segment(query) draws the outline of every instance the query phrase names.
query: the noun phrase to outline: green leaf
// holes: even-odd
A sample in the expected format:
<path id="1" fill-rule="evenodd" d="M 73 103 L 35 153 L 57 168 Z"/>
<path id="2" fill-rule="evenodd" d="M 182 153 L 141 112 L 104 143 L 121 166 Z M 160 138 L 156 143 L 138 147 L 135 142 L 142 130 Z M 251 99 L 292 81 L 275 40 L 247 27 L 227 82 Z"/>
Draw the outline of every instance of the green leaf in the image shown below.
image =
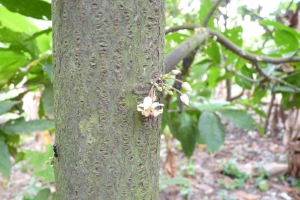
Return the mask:
<path id="1" fill-rule="evenodd" d="M 205 74 L 205 73 L 210 66 L 211 65 L 211 61 L 209 60 L 205 60 L 203 61 L 202 61 L 193 65 L 192 66 L 190 70 L 193 75 L 191 78 L 193 79 L 197 79 L 201 78 L 202 75 Z"/>
<path id="2" fill-rule="evenodd" d="M 205 51 L 215 63 L 215 64 L 219 64 L 221 60 L 221 56 L 219 47 L 217 43 L 217 42 L 212 39 L 210 39 L 207 41 L 211 44 Z"/>
<path id="3" fill-rule="evenodd" d="M 251 87 L 252 89 L 253 83 L 239 76 L 236 76 L 236 83 L 240 86 L 245 89 L 249 89 L 250 91 Z M 251 70 L 245 65 L 240 69 L 241 74 L 248 78 L 253 79 L 253 74 Z"/>
<path id="4" fill-rule="evenodd" d="M 16 53 L 12 51 L 8 51 L 2 50 L 0 48 L 0 86 L 7 83 L 11 77 L 15 75 L 15 73 L 20 69 L 18 68 L 22 67 L 29 62 L 28 61 L 26 57 L 22 54 Z"/>
<path id="5" fill-rule="evenodd" d="M 9 179 L 11 171 L 11 165 L 10 156 L 7 144 L 1 138 L 0 143 L 0 171 L 5 178 Z"/>
<path id="6" fill-rule="evenodd" d="M 255 89 L 253 95 L 252 94 L 253 99 L 252 100 L 253 104 L 258 104 L 262 101 L 261 100 L 265 95 L 267 91 L 265 89 L 264 90 L 262 85 L 258 85 Z"/>
<path id="7" fill-rule="evenodd" d="M 213 5 L 214 4 L 210 1 L 212 0 L 201 0 L 200 11 L 199 10 L 200 15 L 200 19 L 201 23 L 203 23 L 206 17 L 210 11 Z M 214 28 L 214 21 L 213 23 L 214 17 L 212 17 L 209 19 L 208 26 L 210 28 Z"/>
<path id="8" fill-rule="evenodd" d="M 216 153 L 220 148 L 223 145 L 225 137 L 225 133 L 224 126 L 221 124 L 220 119 L 215 113 L 204 111 L 201 115 L 199 119 L 198 125 L 198 129 L 200 133 L 201 137 L 206 145 L 210 153 Z"/>
<path id="9" fill-rule="evenodd" d="M 243 28 L 241 26 L 237 26 L 231 29 L 226 29 L 225 33 L 224 31 L 224 36 L 226 36 L 226 38 L 227 38 L 232 42 L 236 44 L 236 45 L 241 47 L 243 43 L 243 40 L 241 36 L 242 36 Z"/>
<path id="10" fill-rule="evenodd" d="M 274 40 L 277 46 L 280 51 L 280 52 L 285 53 L 297 51 L 299 46 L 299 43 L 296 37 L 291 33 L 287 31 L 283 30 L 277 30 L 275 31 Z"/>
<path id="11" fill-rule="evenodd" d="M 290 27 L 286 26 L 282 23 L 277 22 L 268 20 L 262 20 L 259 22 L 261 25 L 268 26 L 273 26 L 278 29 L 280 30 L 284 30 L 292 34 L 297 38 L 300 39 L 300 34 L 294 29 Z"/>
<path id="12" fill-rule="evenodd" d="M 295 91 L 295 90 L 289 87 L 285 86 L 275 86 L 274 91 L 275 92 L 283 92 L 294 93 Z"/>
<path id="13" fill-rule="evenodd" d="M 227 106 L 230 105 L 230 102 L 218 100 L 210 100 L 210 101 L 202 103 L 198 102 L 193 102 L 191 103 L 191 107 L 193 107 L 199 110 L 200 111 L 216 111 L 222 109 Z"/>
<path id="14" fill-rule="evenodd" d="M 15 159 L 14 165 L 19 162 L 24 160 L 25 158 L 25 153 L 23 152 L 18 152 L 18 153 Z"/>
<path id="15" fill-rule="evenodd" d="M 53 89 L 53 85 L 49 83 L 45 85 L 45 88 L 41 98 L 43 103 L 43 107 L 45 114 L 49 114 L 53 115 L 54 113 L 54 104 Z"/>
<path id="16" fill-rule="evenodd" d="M 45 1 L 37 0 L 0 0 L 0 3 L 12 12 L 16 12 L 21 14 L 27 16 L 38 19 L 45 19 L 51 20 L 51 4 Z"/>
<path id="17" fill-rule="evenodd" d="M 49 77 L 51 82 L 53 82 L 53 69 L 52 64 L 46 63 L 48 64 L 43 65 L 43 69 Z"/>
<path id="18" fill-rule="evenodd" d="M 252 117 L 244 110 L 226 109 L 222 110 L 219 111 L 219 112 L 222 116 L 223 117 L 229 120 L 235 125 L 241 128 L 249 130 L 253 130 L 254 126 L 253 121 L 254 121 Z"/>
<path id="19" fill-rule="evenodd" d="M 47 188 L 39 190 L 37 195 L 32 199 L 34 200 L 45 200 L 49 199 L 49 198 L 51 194 L 51 192 L 49 188 Z"/>
<path id="20" fill-rule="evenodd" d="M 161 182 L 159 183 L 160 189 L 162 189 L 168 186 L 179 184 L 184 185 L 190 185 L 190 180 L 186 178 L 182 177 L 174 177 L 174 178 L 166 180 L 159 181 Z"/>
<path id="21" fill-rule="evenodd" d="M 210 70 L 208 78 L 209 88 L 213 88 L 211 89 L 215 88 L 218 82 L 219 81 L 217 81 L 221 74 L 221 71 L 219 67 L 213 66 L 215 67 L 211 67 Z"/>
<path id="22" fill-rule="evenodd" d="M 5 113 L 10 110 L 13 106 L 21 102 L 19 101 L 14 101 L 6 100 L 8 101 L 4 101 L 0 102 L 0 115 L 4 114 Z"/>
<path id="23" fill-rule="evenodd" d="M 189 158 L 191 157 L 194 151 L 197 141 L 199 133 L 197 129 L 197 125 L 196 124 L 190 117 L 190 115 L 184 112 L 180 114 L 181 120 L 181 121 L 179 133 L 177 136 L 177 139 L 181 142 L 182 148 L 186 156 Z"/>
<path id="24" fill-rule="evenodd" d="M 37 120 L 25 121 L 24 118 L 18 118 L 20 119 L 12 120 L 11 120 L 4 124 L 1 129 L 4 132 L 8 134 L 15 134 L 30 133 L 34 132 L 47 130 L 52 129 L 54 128 L 54 124 L 53 120 L 41 120 L 43 119 Z"/>

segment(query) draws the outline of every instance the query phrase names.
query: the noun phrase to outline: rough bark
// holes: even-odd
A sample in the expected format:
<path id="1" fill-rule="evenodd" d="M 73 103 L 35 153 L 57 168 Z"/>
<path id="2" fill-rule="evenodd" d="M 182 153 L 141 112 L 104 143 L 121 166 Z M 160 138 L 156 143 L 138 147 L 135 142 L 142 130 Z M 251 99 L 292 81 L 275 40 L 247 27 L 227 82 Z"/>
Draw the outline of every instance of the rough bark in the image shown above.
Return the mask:
<path id="1" fill-rule="evenodd" d="M 58 200 L 81 199 L 158 199 L 159 157 L 160 135 L 160 118 L 154 123 L 150 123 L 136 111 L 137 102 L 141 103 L 151 87 L 149 83 L 158 73 L 163 73 L 164 57 L 164 32 L 165 28 L 164 9 L 165 4 L 164 0 L 66 0 L 52 0 L 53 26 L 54 88 L 56 127 L 56 142 L 58 149 L 58 156 L 54 161 L 57 196 Z"/>

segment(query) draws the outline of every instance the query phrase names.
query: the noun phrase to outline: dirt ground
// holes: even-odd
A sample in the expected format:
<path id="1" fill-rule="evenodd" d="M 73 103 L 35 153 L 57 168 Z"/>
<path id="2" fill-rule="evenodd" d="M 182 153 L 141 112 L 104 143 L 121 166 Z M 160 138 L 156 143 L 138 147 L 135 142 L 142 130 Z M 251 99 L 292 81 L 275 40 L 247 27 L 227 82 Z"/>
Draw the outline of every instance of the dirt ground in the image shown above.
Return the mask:
<path id="1" fill-rule="evenodd" d="M 282 169 L 286 169 L 286 154 L 285 149 L 282 145 L 282 134 L 270 134 L 263 138 L 255 131 L 250 132 L 237 128 L 228 123 L 225 143 L 221 150 L 213 156 L 208 153 L 203 145 L 198 146 L 194 154 L 189 161 L 180 150 L 178 141 L 172 140 L 171 147 L 171 151 L 167 151 L 166 145 L 164 137 L 162 137 L 161 146 L 161 166 L 160 173 L 162 182 L 171 178 L 170 174 L 180 179 L 188 180 L 189 184 L 170 184 L 160 190 L 160 200 L 215 200 L 219 199 L 230 200 L 277 200 L 281 199 L 286 200 L 299 199 L 294 188 L 292 188 L 283 175 L 279 175 Z M 6 185 L 4 180 L 0 178 L 0 200 L 22 200 L 25 191 L 30 193 L 29 190 L 35 187 L 43 186 L 41 182 L 34 180 L 30 172 L 24 170 L 21 164 L 14 166 L 12 172 L 11 179 Z M 231 166 L 238 168 L 234 173 L 225 175 L 221 170 L 230 163 L 235 163 Z M 243 172 L 250 174 L 251 176 L 247 178 L 243 177 Z M 268 176 L 266 169 L 270 169 L 272 175 Z M 51 186 L 52 192 L 55 188 Z"/>

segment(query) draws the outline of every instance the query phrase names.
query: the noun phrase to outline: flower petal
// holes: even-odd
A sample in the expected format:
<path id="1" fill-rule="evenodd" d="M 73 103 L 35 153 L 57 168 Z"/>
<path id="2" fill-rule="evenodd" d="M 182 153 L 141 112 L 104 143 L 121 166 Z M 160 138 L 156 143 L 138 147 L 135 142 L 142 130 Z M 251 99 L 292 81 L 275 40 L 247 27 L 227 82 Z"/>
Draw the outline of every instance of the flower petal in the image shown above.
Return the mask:
<path id="1" fill-rule="evenodd" d="M 148 109 L 152 104 L 152 98 L 148 96 L 144 98 L 144 100 L 143 104 L 144 110 Z"/>
<path id="2" fill-rule="evenodd" d="M 159 104 L 158 102 L 154 102 L 151 107 L 154 109 L 155 108 L 158 106 L 164 106 L 164 104 Z"/>

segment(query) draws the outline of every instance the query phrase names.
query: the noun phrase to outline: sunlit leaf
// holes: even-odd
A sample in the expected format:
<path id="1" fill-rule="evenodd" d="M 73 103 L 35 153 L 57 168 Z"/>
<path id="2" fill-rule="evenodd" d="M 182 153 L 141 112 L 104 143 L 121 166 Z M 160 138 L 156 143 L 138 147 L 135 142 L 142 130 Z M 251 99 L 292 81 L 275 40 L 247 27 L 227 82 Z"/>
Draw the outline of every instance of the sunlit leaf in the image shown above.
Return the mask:
<path id="1" fill-rule="evenodd" d="M 274 40 L 280 52 L 284 53 L 297 51 L 299 47 L 299 43 L 296 37 L 291 33 L 287 31 L 283 30 L 277 30 L 275 31 Z"/>
<path id="2" fill-rule="evenodd" d="M 41 19 L 46 19 L 51 20 L 51 4 L 45 1 L 39 0 L 0 0 L 0 3 L 12 12 L 16 12 L 21 14 L 27 16 L 34 18 Z"/>

